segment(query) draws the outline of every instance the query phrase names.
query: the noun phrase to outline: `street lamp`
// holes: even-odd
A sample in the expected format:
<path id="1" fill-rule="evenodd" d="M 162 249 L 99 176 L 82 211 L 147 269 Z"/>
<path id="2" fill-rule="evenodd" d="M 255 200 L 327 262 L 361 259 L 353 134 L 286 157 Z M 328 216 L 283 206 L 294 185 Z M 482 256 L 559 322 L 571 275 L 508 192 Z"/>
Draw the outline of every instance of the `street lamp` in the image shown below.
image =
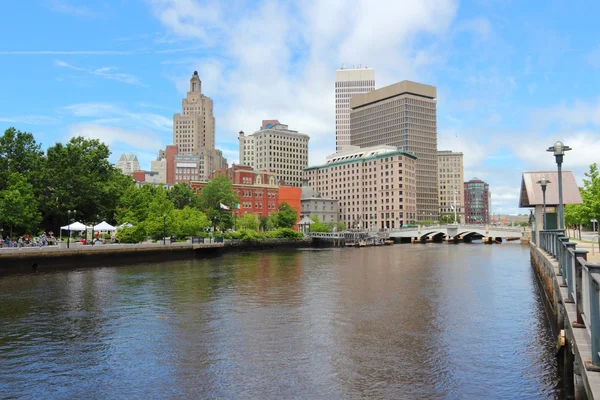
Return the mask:
<path id="1" fill-rule="evenodd" d="M 541 185 L 543 201 L 543 230 L 547 230 L 547 224 L 546 205 L 546 188 L 549 183 L 551 183 L 551 181 L 547 179 L 544 176 L 536 183 Z"/>
<path id="2" fill-rule="evenodd" d="M 163 214 L 163 245 L 166 245 L 166 214 Z"/>
<path id="3" fill-rule="evenodd" d="M 68 217 L 68 222 L 67 226 L 68 230 L 68 235 L 67 248 L 70 248 L 70 230 L 71 218 L 71 214 L 75 215 L 74 216 L 75 219 L 76 217 L 76 210 L 69 210 L 67 211 Z"/>
<path id="4" fill-rule="evenodd" d="M 558 216 L 559 220 L 558 227 L 560 229 L 564 229 L 564 210 L 562 190 L 562 164 L 565 151 L 573 150 L 569 146 L 565 146 L 561 141 L 556 141 L 553 146 L 547 149 L 548 152 L 553 152 L 555 157 L 558 169 L 558 182 L 559 204 L 559 211 Z"/>

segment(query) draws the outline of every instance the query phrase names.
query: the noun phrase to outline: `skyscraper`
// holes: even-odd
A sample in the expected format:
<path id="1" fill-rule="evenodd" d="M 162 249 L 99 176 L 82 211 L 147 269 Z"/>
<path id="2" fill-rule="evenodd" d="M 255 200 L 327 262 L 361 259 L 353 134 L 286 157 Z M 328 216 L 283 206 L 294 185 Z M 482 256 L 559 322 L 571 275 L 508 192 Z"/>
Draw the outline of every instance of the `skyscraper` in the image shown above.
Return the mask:
<path id="1" fill-rule="evenodd" d="M 417 221 L 434 220 L 438 219 L 439 213 L 437 151 L 436 98 L 437 92 L 434 86 L 408 81 L 403 81 L 380 89 L 354 97 L 350 101 L 351 145 L 366 147 L 381 145 L 388 145 L 396 147 L 402 151 L 417 155 Z"/>
<path id="2" fill-rule="evenodd" d="M 459 152 L 445 151 L 438 151 L 438 168 L 439 200 L 440 213 L 449 217 L 453 222 L 454 213 L 456 208 L 457 216 L 460 222 L 464 222 L 464 180 L 463 157 L 463 153 Z"/>
<path id="3" fill-rule="evenodd" d="M 344 146 L 350 145 L 350 98 L 360 94 L 375 90 L 375 72 L 373 68 L 369 68 L 347 69 L 343 68 L 336 70 L 335 92 L 336 102 L 336 151 L 338 151 Z"/>
<path id="4" fill-rule="evenodd" d="M 181 168 L 188 168 L 186 176 L 191 176 L 190 180 L 206 180 L 212 172 L 223 167 L 224 163 L 221 152 L 215 149 L 215 119 L 213 115 L 213 100 L 201 93 L 201 81 L 196 70 L 194 71 L 186 97 L 182 101 L 182 112 L 174 114 L 173 123 L 173 144 L 177 146 L 177 152 L 179 156 L 195 156 L 198 160 L 197 167 L 192 166 L 190 162 Z"/>
<path id="5" fill-rule="evenodd" d="M 301 187 L 302 183 L 302 171 L 308 164 L 308 144 L 310 137 L 306 134 L 288 129 L 288 125 L 282 124 L 277 120 L 263 120 L 261 129 L 246 137 L 243 131 L 239 131 L 239 160 L 242 165 L 247 165 L 259 170 L 275 171 L 279 180 L 283 180 L 285 185 Z"/>

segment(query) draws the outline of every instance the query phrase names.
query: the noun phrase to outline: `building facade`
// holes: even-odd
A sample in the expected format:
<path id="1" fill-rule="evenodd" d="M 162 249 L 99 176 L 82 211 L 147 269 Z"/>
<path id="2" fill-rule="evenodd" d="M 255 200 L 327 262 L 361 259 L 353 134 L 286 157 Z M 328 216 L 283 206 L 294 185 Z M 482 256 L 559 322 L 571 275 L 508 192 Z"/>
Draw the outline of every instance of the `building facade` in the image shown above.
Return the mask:
<path id="1" fill-rule="evenodd" d="M 350 148 L 328 156 L 325 164 L 306 168 L 304 172 L 304 176 L 311 188 L 325 197 L 338 200 L 340 218 L 349 228 L 362 229 L 394 229 L 416 220 L 417 216 L 416 199 L 416 180 L 417 156 L 397 149 L 391 146 L 375 146 L 367 148 Z"/>
<path id="2" fill-rule="evenodd" d="M 489 207 L 491 199 L 489 191 L 489 185 L 485 182 L 477 178 L 474 178 L 464 183 L 465 207 L 465 224 L 490 224 L 490 214 Z"/>
<path id="3" fill-rule="evenodd" d="M 239 152 L 240 164 L 249 166 L 258 170 L 264 170 L 275 171 L 279 180 L 283 180 L 285 185 L 299 187 L 301 186 L 303 169 L 308 166 L 308 151 L 309 135 L 288 129 L 288 125 L 282 124 L 275 120 L 264 120 L 260 130 L 247 137 L 243 131 L 239 131 Z"/>
<path id="4" fill-rule="evenodd" d="M 464 180 L 463 153 L 459 152 L 445 151 L 437 151 L 438 160 L 437 164 L 438 168 L 439 204 L 441 216 L 451 217 L 452 221 L 454 216 L 455 208 L 458 222 L 464 222 Z"/>
<path id="5" fill-rule="evenodd" d="M 215 170 L 220 169 L 226 161 L 223 158 L 221 152 L 215 149 L 215 119 L 213 113 L 213 100 L 201 93 L 201 81 L 196 70 L 194 71 L 190 83 L 189 90 L 182 102 L 182 112 L 174 114 L 173 121 L 173 144 L 177 147 L 178 155 L 185 156 L 200 156 L 202 161 L 202 165 L 199 169 L 199 173 L 202 179 L 207 179 L 210 174 Z"/>
<path id="6" fill-rule="evenodd" d="M 304 181 L 301 190 L 301 214 L 300 218 L 308 217 L 310 218 L 315 217 L 323 223 L 337 224 L 339 220 L 339 200 L 330 198 L 324 198 L 309 185 L 308 181 Z"/>
<path id="7" fill-rule="evenodd" d="M 368 147 L 380 145 L 393 146 L 402 151 L 417 155 L 417 221 L 437 220 L 439 215 L 438 173 L 437 156 L 436 87 L 409 81 L 403 81 L 350 99 L 351 144 L 360 147 Z"/>
<path id="8" fill-rule="evenodd" d="M 281 204 L 285 202 L 295 209 L 300 217 L 301 197 L 301 189 L 297 187 L 284 186 L 280 186 L 275 172 L 256 170 L 248 166 L 234 164 L 232 167 L 219 170 L 211 174 L 211 179 L 220 175 L 225 175 L 232 182 L 234 193 L 238 196 L 239 202 L 239 208 L 232 210 L 233 214 L 238 217 L 248 214 L 267 217 L 276 212 Z M 191 186 L 198 194 L 201 189 L 207 182 L 192 182 Z"/>
<path id="9" fill-rule="evenodd" d="M 129 153 L 123 153 L 119 158 L 118 162 L 114 166 L 119 169 L 126 175 L 132 176 L 134 171 L 139 171 L 140 167 L 139 162 L 137 156 Z"/>
<path id="10" fill-rule="evenodd" d="M 336 109 L 336 151 L 341 150 L 343 146 L 350 146 L 350 99 L 355 96 L 361 94 L 375 90 L 375 71 L 371 68 L 365 68 L 351 69 L 341 68 L 336 71 L 335 89 Z"/>

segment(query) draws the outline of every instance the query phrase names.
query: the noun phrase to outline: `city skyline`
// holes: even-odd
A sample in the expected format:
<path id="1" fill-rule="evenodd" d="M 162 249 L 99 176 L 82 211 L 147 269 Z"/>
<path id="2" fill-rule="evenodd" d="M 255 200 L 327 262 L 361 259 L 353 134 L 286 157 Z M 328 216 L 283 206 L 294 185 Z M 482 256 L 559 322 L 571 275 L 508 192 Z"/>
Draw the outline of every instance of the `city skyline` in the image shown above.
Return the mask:
<path id="1" fill-rule="evenodd" d="M 565 157 L 564 170 L 573 170 L 578 182 L 600 151 L 600 105 L 595 88 L 587 83 L 600 73 L 600 44 L 593 33 L 594 16 L 600 9 L 598 4 L 562 6 L 554 1 L 544 8 L 505 1 L 439 2 L 382 2 L 371 8 L 367 2 L 357 2 L 356 13 L 323 1 L 315 4 L 258 2 L 249 8 L 230 10 L 196 1 L 153 1 L 115 6 L 56 0 L 31 8 L 14 3 L 4 6 L 10 17 L 0 32 L 7 39 L 0 48 L 2 85 L 8 95 L 0 105 L 0 129 L 13 127 L 32 132 L 45 148 L 76 135 L 100 138 L 110 146 L 114 163 L 123 152 L 138 155 L 142 169 L 148 169 L 158 150 L 172 141 L 172 116 L 188 87 L 190 72 L 198 70 L 205 94 L 213 99 L 216 122 L 216 143 L 231 163 L 237 160 L 239 130 L 251 132 L 262 118 L 276 118 L 311 136 L 308 165 L 320 164 L 335 148 L 335 100 L 333 90 L 336 68 L 362 64 L 377 69 L 377 89 L 406 78 L 438 87 L 438 149 L 464 152 L 465 178 L 476 176 L 491 184 L 493 213 L 516 213 L 521 170 L 552 169 L 555 161 L 544 150 L 559 138 L 574 149 Z M 259 20 L 274 21 L 268 30 Z M 17 23 L 27 18 L 33 28 Z M 40 31 L 50 21 L 54 30 Z"/>

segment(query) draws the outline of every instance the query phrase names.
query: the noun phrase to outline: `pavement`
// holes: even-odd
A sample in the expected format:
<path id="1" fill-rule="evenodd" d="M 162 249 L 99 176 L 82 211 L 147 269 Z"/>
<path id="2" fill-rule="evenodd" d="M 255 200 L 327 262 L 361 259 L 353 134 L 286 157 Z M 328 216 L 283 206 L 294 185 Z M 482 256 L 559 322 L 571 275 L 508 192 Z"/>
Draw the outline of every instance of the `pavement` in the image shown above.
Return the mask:
<path id="1" fill-rule="evenodd" d="M 600 246 L 596 238 L 592 244 L 593 235 L 586 235 L 582 234 L 583 241 L 575 238 L 570 238 L 570 241 L 577 243 L 576 249 L 588 250 L 587 259 L 590 262 L 596 262 L 600 263 Z"/>

